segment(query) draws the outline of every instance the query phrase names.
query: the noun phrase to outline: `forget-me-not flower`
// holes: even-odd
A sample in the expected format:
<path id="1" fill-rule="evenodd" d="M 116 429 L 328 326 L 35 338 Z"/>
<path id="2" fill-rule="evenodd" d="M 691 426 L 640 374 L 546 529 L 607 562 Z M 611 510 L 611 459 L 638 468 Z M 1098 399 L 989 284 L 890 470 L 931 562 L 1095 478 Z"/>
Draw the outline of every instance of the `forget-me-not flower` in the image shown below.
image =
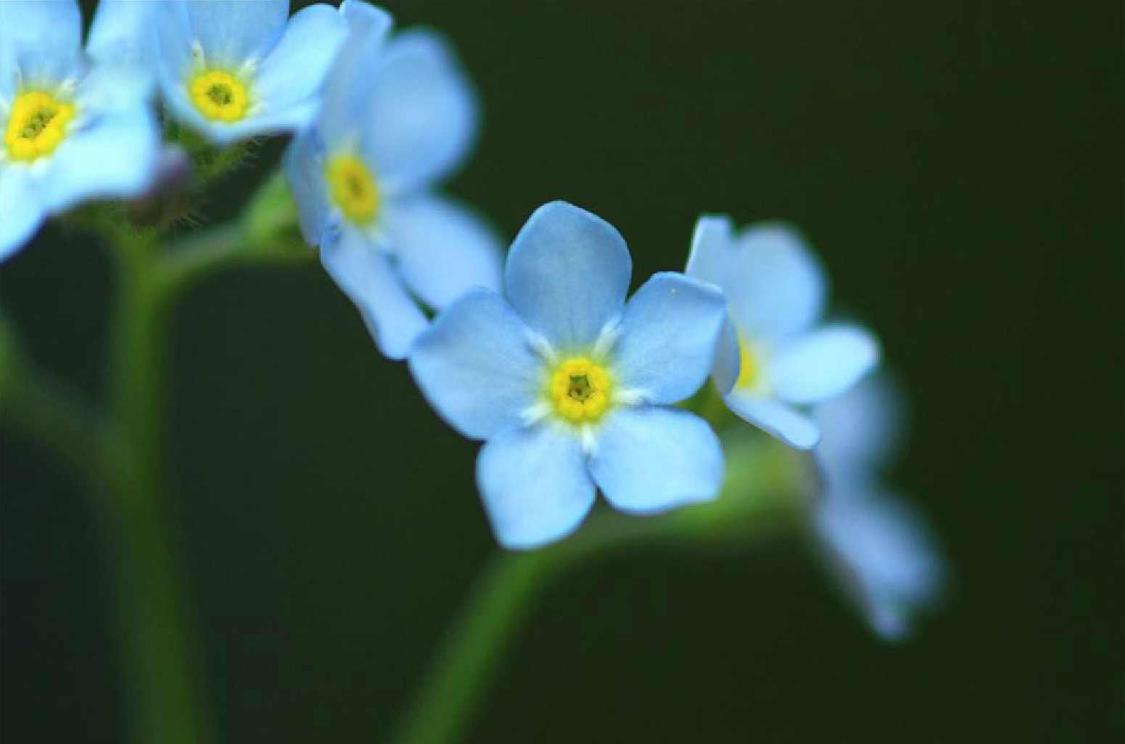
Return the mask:
<path id="1" fill-rule="evenodd" d="M 713 376 L 729 408 L 744 419 L 798 449 L 814 448 L 820 436 L 815 422 L 795 406 L 818 403 L 843 393 L 876 365 L 880 355 L 878 341 L 866 330 L 853 324 L 835 323 L 819 326 L 827 285 L 820 266 L 794 230 L 776 222 L 753 225 L 737 233 L 728 217 L 704 216 L 697 221 L 686 273 L 721 287 L 728 301 L 729 319 L 718 345 Z"/>
<path id="2" fill-rule="evenodd" d="M 224 144 L 254 136 L 294 130 L 308 123 L 318 110 L 320 88 L 347 34 L 345 21 L 337 9 L 324 3 L 307 6 L 289 19 L 289 0 L 167 0 L 157 12 L 158 72 L 164 101 L 170 113 L 215 143 Z"/>
<path id="3" fill-rule="evenodd" d="M 475 96 L 452 52 L 440 37 L 428 31 L 405 32 L 387 40 L 392 23 L 390 15 L 368 4 L 347 0 L 340 9 L 349 22 L 350 34 L 325 86 L 323 110 L 311 126 L 297 137 L 285 157 L 286 174 L 297 202 L 302 230 L 308 243 L 320 247 L 322 262 L 333 279 L 358 307 L 381 352 L 393 359 L 404 358 L 415 338 L 429 323 L 420 305 L 441 309 L 474 287 L 499 288 L 501 248 L 491 229 L 466 206 L 431 193 L 431 187 L 463 160 L 474 138 L 477 116 Z"/>
<path id="4" fill-rule="evenodd" d="M 924 520 L 911 506 L 890 492 L 882 482 L 882 471 L 897 449 L 901 426 L 898 392 L 882 375 L 867 378 L 846 394 L 814 408 L 813 416 L 824 436 L 816 452 L 824 483 L 824 492 L 814 508 L 813 523 L 831 565 L 876 632 L 887 640 L 899 640 L 908 633 L 914 612 L 932 605 L 939 596 L 945 573 L 944 564 Z"/>
<path id="5" fill-rule="evenodd" d="M 417 341 L 408 363 L 426 398 L 450 425 L 469 438 L 487 440 L 477 460 L 477 483 L 498 542 L 509 548 L 529 549 L 565 536 L 579 525 L 595 501 L 595 485 L 613 506 L 628 513 L 649 514 L 715 497 L 723 479 L 724 463 L 720 443 L 705 420 L 671 405 L 688 397 L 706 381 L 724 314 L 724 300 L 716 288 L 676 273 L 657 273 L 625 303 L 632 269 L 630 254 L 620 233 L 599 217 L 562 201 L 539 207 L 516 237 L 505 266 L 503 295 L 487 290 L 474 291 L 446 309 Z"/>
<path id="6" fill-rule="evenodd" d="M 159 143 L 158 128 L 147 104 L 149 89 L 146 77 L 106 39 L 114 37 L 119 16 L 111 6 L 100 9 L 88 47 L 83 50 L 81 15 L 76 0 L 8 0 L 0 3 L 0 171 L 0 261 L 7 257 L 29 240 L 47 216 L 57 214 L 89 199 L 135 196 L 147 187 L 154 169 Z"/>

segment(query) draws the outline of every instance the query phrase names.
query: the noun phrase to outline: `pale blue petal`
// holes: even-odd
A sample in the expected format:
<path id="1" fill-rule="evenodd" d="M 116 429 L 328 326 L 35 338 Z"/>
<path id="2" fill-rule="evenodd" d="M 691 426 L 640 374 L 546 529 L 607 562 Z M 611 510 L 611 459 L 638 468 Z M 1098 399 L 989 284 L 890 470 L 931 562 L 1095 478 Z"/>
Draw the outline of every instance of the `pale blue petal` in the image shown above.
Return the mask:
<path id="1" fill-rule="evenodd" d="M 691 279 L 679 273 L 666 272 L 654 275 L 628 301 L 618 332 L 618 339 L 613 351 L 614 373 L 621 387 L 640 392 L 647 403 L 672 404 L 690 396 L 705 382 L 713 364 L 717 339 L 726 316 L 724 297 L 714 286 Z"/>
<path id="2" fill-rule="evenodd" d="M 595 444 L 590 459 L 590 472 L 609 503 L 621 511 L 638 514 L 654 514 L 679 506 L 711 500 L 717 496 L 723 480 L 724 462 L 720 442 L 708 424 L 696 415 L 683 410 L 645 406 L 619 408 L 608 414 L 597 431 Z"/>
<path id="3" fill-rule="evenodd" d="M 387 205 L 385 219 L 388 241 L 399 262 L 399 266 L 404 279 L 414 294 L 431 307 L 443 308 L 475 287 L 500 291 L 502 245 L 494 230 L 478 215 L 466 206 L 449 199 L 433 196 L 422 196 Z"/>
<path id="4" fill-rule="evenodd" d="M 888 463 L 900 449 L 904 428 L 903 422 L 905 405 L 901 391 L 886 373 L 880 372 L 867 377 L 844 394 L 817 405 L 811 413 L 822 433 L 822 439 L 817 449 L 817 457 L 834 472 L 843 473 L 872 470 Z"/>
<path id="5" fill-rule="evenodd" d="M 926 524 L 919 514 L 899 499 L 862 485 L 849 483 L 840 488 L 831 485 L 816 513 L 815 525 L 836 564 L 835 568 L 846 578 L 846 586 L 864 610 L 876 632 L 892 640 L 900 638 L 908 631 L 910 615 L 933 604 L 940 596 L 945 574 L 944 563 Z"/>
<path id="6" fill-rule="evenodd" d="M 292 17 L 282 38 L 261 64 L 254 86 L 255 95 L 265 108 L 268 115 L 315 98 L 319 93 L 330 68 L 348 34 L 347 21 L 335 8 L 324 4 L 317 4 L 305 8 Z"/>
<path id="7" fill-rule="evenodd" d="M 807 416 L 797 411 L 786 404 L 769 398 L 751 394 L 737 389 L 724 397 L 728 407 L 741 418 L 797 449 L 808 450 L 816 446 L 820 439 L 820 433 L 815 423 Z"/>
<path id="8" fill-rule="evenodd" d="M 372 70 L 376 69 L 386 39 L 393 25 L 392 17 L 381 9 L 363 2 L 345 0 L 340 9 L 348 24 L 348 35 L 328 75 L 324 90 L 322 111 L 318 120 L 325 141 L 330 147 L 342 142 L 353 146 L 358 140 L 370 94 Z"/>
<path id="9" fill-rule="evenodd" d="M 397 193 L 408 192 L 442 178 L 462 161 L 474 139 L 477 127 L 477 108 L 474 93 L 454 54 L 441 37 L 429 31 L 407 31 L 393 38 L 385 47 L 377 68 L 368 82 L 370 87 L 361 146 L 387 188 Z"/>
<path id="10" fill-rule="evenodd" d="M 842 324 L 825 327 L 800 336 L 782 345 L 769 359 L 767 373 L 774 395 L 789 403 L 804 404 L 822 401 L 844 392 L 875 367 L 880 357 L 880 348 L 877 340 L 871 333 L 860 327 Z"/>
<path id="11" fill-rule="evenodd" d="M 780 223 L 758 223 L 735 235 L 728 218 L 706 217 L 698 222 L 688 263 L 688 274 L 718 285 L 726 294 L 733 319 L 739 331 L 756 341 L 776 341 L 809 328 L 822 313 L 827 284 L 820 266 L 795 229 Z"/>
<path id="12" fill-rule="evenodd" d="M 741 356 L 737 332 L 729 318 L 725 319 L 716 344 L 715 357 L 712 370 L 712 377 L 720 393 L 726 395 L 732 390 L 738 379 L 741 369 Z"/>
<path id="13" fill-rule="evenodd" d="M 24 83 L 33 86 L 56 86 L 68 78 L 78 77 L 82 69 L 81 40 L 81 15 L 77 0 L 4 0 L 0 5 L 0 57 L 7 57 L 8 62 L 1 64 L 0 71 L 14 62 L 21 72 Z"/>
<path id="14" fill-rule="evenodd" d="M 155 29 L 158 22 L 156 14 L 162 11 L 162 2 L 140 2 L 136 0 L 100 0 L 95 11 L 86 45 L 87 54 L 98 63 L 124 65 L 153 74 L 157 59 L 157 42 Z"/>
<path id="15" fill-rule="evenodd" d="M 160 138 L 154 117 L 147 109 L 137 108 L 131 111 L 98 117 L 89 127 L 79 129 L 69 134 L 50 158 L 49 166 L 38 180 L 47 210 L 51 213 L 61 212 L 83 201 L 102 198 L 126 198 L 140 195 L 148 188 L 154 176 L 159 152 Z"/>
<path id="16" fill-rule="evenodd" d="M 285 152 L 283 163 L 284 171 L 298 210 L 299 224 L 305 240 L 310 246 L 319 246 L 325 238 L 326 231 L 332 226 L 330 201 L 324 176 L 325 150 L 319 131 L 315 126 L 296 136 Z"/>
<path id="17" fill-rule="evenodd" d="M 594 504 L 595 490 L 586 469 L 578 439 L 565 429 L 543 425 L 527 428 L 510 429 L 489 440 L 481 450 L 477 463 L 477 482 L 487 514 L 498 542 L 508 549 L 531 549 L 560 539 L 575 531 Z"/>
<path id="18" fill-rule="evenodd" d="M 208 0 L 204 2 L 189 0 L 186 3 L 191 39 L 200 41 L 207 65 L 238 66 L 250 59 L 261 61 L 277 43 L 283 33 L 289 13 L 289 0 Z"/>
<path id="19" fill-rule="evenodd" d="M 534 406 L 543 384 L 544 364 L 529 345 L 527 328 L 501 296 L 488 290 L 476 290 L 454 303 L 438 315 L 430 329 L 417 340 L 409 360 L 410 368 L 419 387 L 432 406 L 459 433 L 472 439 L 484 439 L 522 423 L 524 413 Z"/>
<path id="20" fill-rule="evenodd" d="M 213 141 L 219 144 L 226 144 L 255 137 L 282 134 L 305 128 L 316 116 L 320 107 L 320 100 L 314 96 L 300 102 L 277 109 L 267 109 L 255 115 L 234 123 L 216 122 L 207 122 L 206 131 Z"/>
<path id="21" fill-rule="evenodd" d="M 75 92 L 76 102 L 85 115 L 94 115 L 101 112 L 131 113 L 146 106 L 152 90 L 153 77 L 138 66 L 108 64 L 94 66 L 82 80 Z"/>
<path id="22" fill-rule="evenodd" d="M 542 206 L 535 211 L 516 237 L 507 260 L 504 278 L 507 298 L 530 327 L 564 350 L 582 350 L 594 342 L 605 325 L 621 316 L 631 274 L 631 259 L 625 241 L 614 227 L 596 215 L 566 202 L 556 201 Z"/>
<path id="23" fill-rule="evenodd" d="M 336 241 L 323 245 L 321 249 L 322 263 L 340 288 L 358 307 L 368 329 L 381 352 L 390 359 L 398 360 L 405 358 L 416 339 L 428 325 L 427 319 L 406 291 L 386 255 L 353 230 L 345 229 Z"/>
<path id="24" fill-rule="evenodd" d="M 30 240 L 44 219 L 43 208 L 35 191 L 25 168 L 0 166 L 0 262 L 4 261 Z"/>

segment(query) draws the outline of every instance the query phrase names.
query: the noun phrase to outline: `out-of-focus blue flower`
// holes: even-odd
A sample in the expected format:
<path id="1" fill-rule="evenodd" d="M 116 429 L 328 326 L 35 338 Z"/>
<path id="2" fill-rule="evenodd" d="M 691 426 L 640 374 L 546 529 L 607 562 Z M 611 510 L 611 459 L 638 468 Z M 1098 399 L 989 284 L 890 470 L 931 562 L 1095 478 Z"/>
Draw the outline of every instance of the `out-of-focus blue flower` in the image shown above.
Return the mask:
<path id="1" fill-rule="evenodd" d="M 8 0 L 0 3 L 0 145 L 0 261 L 6 258 L 30 239 L 46 217 L 64 211 L 87 199 L 135 196 L 145 189 L 151 177 L 158 151 L 159 135 L 154 118 L 146 105 L 149 89 L 146 77 L 110 44 L 96 44 L 92 37 L 88 55 L 82 48 L 80 12 L 76 0 L 31 1 Z M 94 23 L 106 37 L 113 37 L 116 19 L 99 14 Z"/>
<path id="2" fill-rule="evenodd" d="M 216 143 L 224 144 L 258 135 L 278 133 L 297 129 L 309 123 L 318 110 L 320 89 L 347 33 L 346 23 L 337 9 L 325 4 L 310 5 L 289 18 L 289 0 L 167 0 L 157 11 L 158 71 L 163 97 L 170 113 Z"/>
<path id="3" fill-rule="evenodd" d="M 561 201 L 539 207 L 519 233 L 509 253 L 504 276 L 504 296 L 488 290 L 474 291 L 446 309 L 418 340 L 410 357 L 410 368 L 427 399 L 450 425 L 469 438 L 487 440 L 477 460 L 477 483 L 498 542 L 509 548 L 530 549 L 562 537 L 577 528 L 595 501 L 595 485 L 613 506 L 628 513 L 651 514 L 716 496 L 725 471 L 720 443 L 705 421 L 686 411 L 667 407 L 691 395 L 706 380 L 725 311 L 718 289 L 676 273 L 655 274 L 626 304 L 632 262 L 624 240 L 613 227 L 595 215 Z"/>
<path id="4" fill-rule="evenodd" d="M 814 509 L 813 523 L 831 565 L 878 635 L 889 640 L 900 640 L 908 634 L 913 614 L 938 600 L 946 569 L 923 517 L 884 486 L 881 472 L 897 448 L 901 426 L 899 392 L 881 375 L 866 379 L 844 395 L 814 408 L 813 416 L 824 435 L 816 453 L 826 488 Z"/>
<path id="5" fill-rule="evenodd" d="M 744 419 L 797 448 L 810 450 L 820 438 L 816 424 L 796 406 L 818 403 L 843 393 L 879 363 L 880 350 L 876 339 L 866 330 L 853 324 L 835 323 L 819 326 L 827 285 L 820 267 L 795 230 L 776 222 L 753 225 L 735 233 L 730 218 L 706 215 L 697 221 L 686 273 L 721 287 L 727 299 L 730 318 L 718 344 L 713 376 L 729 408 Z"/>
<path id="6" fill-rule="evenodd" d="M 323 110 L 309 129 L 299 135 L 285 156 L 285 170 L 298 206 L 302 230 L 308 243 L 320 247 L 322 263 L 339 286 L 357 305 L 380 350 L 391 359 L 402 359 L 429 322 L 419 304 L 441 309 L 474 287 L 499 288 L 501 245 L 493 232 L 474 212 L 455 201 L 430 193 L 431 187 L 450 172 L 466 155 L 476 132 L 477 108 L 473 92 L 455 57 L 441 38 L 428 31 L 405 32 L 387 40 L 392 23 L 390 15 L 365 3 L 348 0 L 341 7 L 351 31 L 326 84 Z"/>

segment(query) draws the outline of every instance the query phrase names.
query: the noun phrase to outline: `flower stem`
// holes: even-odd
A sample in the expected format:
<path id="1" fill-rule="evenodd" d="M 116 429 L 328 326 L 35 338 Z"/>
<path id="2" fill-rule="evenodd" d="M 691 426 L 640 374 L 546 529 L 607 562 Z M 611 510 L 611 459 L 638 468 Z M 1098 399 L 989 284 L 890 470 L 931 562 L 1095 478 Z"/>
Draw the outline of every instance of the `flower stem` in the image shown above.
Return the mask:
<path id="1" fill-rule="evenodd" d="M 188 613 L 180 595 L 183 583 L 177 575 L 168 526 L 162 476 L 164 449 L 162 423 L 165 349 L 162 344 L 165 310 L 155 277 L 155 253 L 149 240 L 139 239 L 118 246 L 120 283 L 113 328 L 111 417 L 120 452 L 102 520 L 111 555 L 119 611 L 130 741 L 139 742 L 198 742 L 210 740 L 202 694 L 189 655 Z"/>
<path id="2" fill-rule="evenodd" d="M 536 593 L 547 587 L 557 575 L 586 561 L 632 546 L 645 545 L 693 549 L 720 548 L 758 544 L 793 530 L 802 517 L 811 485 L 807 460 L 783 447 L 760 437 L 734 437 L 727 442 L 728 478 L 721 498 L 658 517 L 641 518 L 603 512 L 592 516 L 574 537 L 530 553 L 499 553 L 486 565 L 454 622 L 396 737 L 398 744 L 440 744 L 464 739 L 479 706 L 486 695 L 510 640 L 531 611 Z"/>

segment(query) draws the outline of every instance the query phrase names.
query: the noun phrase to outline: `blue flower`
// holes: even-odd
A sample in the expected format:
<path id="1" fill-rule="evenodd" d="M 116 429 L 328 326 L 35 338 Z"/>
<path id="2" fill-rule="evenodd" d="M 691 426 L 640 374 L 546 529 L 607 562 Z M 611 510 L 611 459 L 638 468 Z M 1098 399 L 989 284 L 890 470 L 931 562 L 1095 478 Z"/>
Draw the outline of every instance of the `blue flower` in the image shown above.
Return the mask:
<path id="1" fill-rule="evenodd" d="M 289 19 L 289 0 L 170 0 L 158 10 L 158 71 L 163 97 L 170 113 L 216 143 L 224 144 L 258 135 L 277 133 L 298 129 L 313 118 L 319 105 L 319 91 L 347 32 L 345 20 L 335 8 L 321 3 L 304 8 Z"/>
<path id="2" fill-rule="evenodd" d="M 727 299 L 730 317 L 718 344 L 713 376 L 729 408 L 744 419 L 800 450 L 815 447 L 820 435 L 814 422 L 795 406 L 821 402 L 844 392 L 879 363 L 879 344 L 867 330 L 852 324 L 834 323 L 817 327 L 826 294 L 822 270 L 796 233 L 786 226 L 768 223 L 752 226 L 736 234 L 727 217 L 704 216 L 697 222 L 686 273 L 721 287 Z"/>
<path id="3" fill-rule="evenodd" d="M 420 304 L 442 309 L 474 287 L 499 288 L 501 245 L 490 228 L 467 207 L 429 191 L 465 157 L 475 135 L 477 116 L 475 96 L 452 53 L 441 38 L 427 31 L 406 32 L 386 41 L 393 21 L 388 14 L 367 4 L 349 0 L 340 8 L 349 22 L 350 34 L 325 87 L 323 110 L 307 131 L 301 132 L 285 156 L 285 170 L 299 209 L 301 228 L 309 244 L 320 247 L 322 263 L 341 289 L 357 305 L 380 350 L 391 359 L 404 359 L 413 341 L 429 324 Z"/>
<path id="4" fill-rule="evenodd" d="M 0 2 L 0 188 L 0 261 L 8 257 L 29 240 L 48 215 L 58 214 L 88 199 L 136 196 L 148 186 L 157 157 L 159 137 L 154 118 L 147 106 L 149 89 L 145 77 L 124 59 L 117 59 L 112 45 L 98 45 L 93 37 L 88 52 L 82 49 L 80 10 L 73 0 L 50 2 Z M 112 36 L 115 19 L 98 15 L 93 24 Z"/>
<path id="5" fill-rule="evenodd" d="M 494 531 L 501 545 L 523 550 L 561 538 L 577 528 L 594 503 L 595 484 L 617 510 L 645 515 L 716 497 L 725 469 L 719 440 L 702 418 L 669 406 L 691 395 L 706 380 L 725 310 L 721 294 L 713 287 L 675 273 L 656 274 L 625 303 L 632 263 L 625 241 L 613 227 L 596 216 L 562 201 L 539 207 L 515 239 L 505 267 L 503 296 L 485 289 L 472 292 L 445 310 L 418 340 L 409 361 L 413 375 L 430 403 L 450 425 L 468 438 L 486 440 L 477 460 L 477 483 Z"/>
<path id="6" fill-rule="evenodd" d="M 900 640 L 908 634 L 913 613 L 932 605 L 939 597 L 945 574 L 945 566 L 922 516 L 881 483 L 881 472 L 896 450 L 900 426 L 898 393 L 883 376 L 872 376 L 846 394 L 814 408 L 813 415 L 824 436 L 816 452 L 826 487 L 812 517 L 831 566 L 876 633 L 888 640 Z"/>

